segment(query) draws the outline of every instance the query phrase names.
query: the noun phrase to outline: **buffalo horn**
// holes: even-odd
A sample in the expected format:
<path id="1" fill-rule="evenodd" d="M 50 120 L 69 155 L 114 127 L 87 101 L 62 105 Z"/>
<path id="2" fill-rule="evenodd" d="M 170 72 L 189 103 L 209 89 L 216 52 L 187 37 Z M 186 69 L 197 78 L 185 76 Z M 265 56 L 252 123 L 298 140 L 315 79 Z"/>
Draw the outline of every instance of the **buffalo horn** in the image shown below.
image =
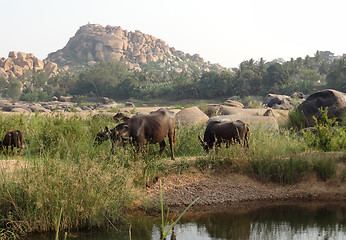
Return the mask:
<path id="1" fill-rule="evenodd" d="M 201 146 L 204 146 L 205 144 L 203 140 L 200 135 L 200 134 L 199 132 L 198 137 L 201 143 Z"/>

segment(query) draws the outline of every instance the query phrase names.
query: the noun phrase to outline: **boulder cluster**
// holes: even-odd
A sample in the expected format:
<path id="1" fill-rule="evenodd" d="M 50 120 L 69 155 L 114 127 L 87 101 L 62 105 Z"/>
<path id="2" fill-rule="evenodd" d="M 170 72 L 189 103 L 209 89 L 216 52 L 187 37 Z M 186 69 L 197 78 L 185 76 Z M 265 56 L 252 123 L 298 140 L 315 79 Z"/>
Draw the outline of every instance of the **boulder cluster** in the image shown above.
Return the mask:
<path id="1" fill-rule="evenodd" d="M 207 63 L 197 54 L 193 55 L 187 54 L 170 47 L 162 40 L 136 30 L 135 32 L 124 30 L 119 26 L 109 26 L 104 27 L 97 24 L 88 24 L 81 27 L 76 33 L 74 37 L 72 37 L 64 48 L 48 55 L 48 59 L 57 62 L 62 65 L 71 65 L 70 59 L 78 60 L 91 65 L 101 61 L 110 61 L 112 60 L 119 61 L 127 65 L 129 70 L 141 70 L 141 65 L 161 60 L 163 65 L 167 65 L 177 72 L 181 72 L 188 69 L 188 62 L 195 62 L 200 69 L 205 71 L 222 69 L 221 65 Z"/>
<path id="2" fill-rule="evenodd" d="M 109 103 L 107 104 L 99 103 L 91 105 L 81 106 L 79 104 L 71 102 L 68 100 L 63 100 L 65 99 L 60 97 L 58 101 L 42 102 L 35 103 L 19 102 L 12 102 L 6 99 L 0 99 L 0 111 L 7 112 L 27 113 L 36 112 L 47 112 L 45 113 L 54 112 L 58 113 L 69 112 L 80 112 L 84 111 L 89 112 L 96 111 L 105 112 L 119 107 L 116 103 Z M 115 114 L 111 113 L 111 117 Z"/>
<path id="3" fill-rule="evenodd" d="M 0 78 L 3 78 L 7 80 L 11 77 L 15 77 L 16 78 L 22 75 L 27 71 L 31 71 L 36 72 L 42 69 L 47 75 L 49 77 L 56 75 L 58 68 L 57 64 L 51 61 L 45 60 L 41 61 L 31 53 L 25 53 L 21 52 L 11 51 L 8 56 L 8 58 L 3 58 L 5 57 L 0 58 Z"/>
<path id="4" fill-rule="evenodd" d="M 303 93 L 299 92 L 300 93 L 294 93 L 290 96 L 285 95 L 273 94 L 268 94 L 264 99 L 263 104 L 267 107 L 275 109 L 290 110 L 292 109 L 297 105 L 301 103 L 305 100 L 305 96 Z"/>

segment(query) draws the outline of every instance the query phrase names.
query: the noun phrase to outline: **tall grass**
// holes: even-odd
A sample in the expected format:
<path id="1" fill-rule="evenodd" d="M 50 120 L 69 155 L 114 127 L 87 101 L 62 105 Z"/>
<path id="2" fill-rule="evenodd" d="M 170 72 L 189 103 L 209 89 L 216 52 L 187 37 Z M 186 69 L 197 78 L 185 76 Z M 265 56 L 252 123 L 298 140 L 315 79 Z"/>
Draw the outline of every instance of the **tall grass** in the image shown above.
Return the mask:
<path id="1" fill-rule="evenodd" d="M 54 223 L 61 209 L 63 209 L 60 224 L 60 229 L 75 229 L 99 227 L 110 227 L 121 220 L 124 208 L 130 203 L 130 192 L 126 188 L 128 182 L 129 174 L 126 170 L 126 165 L 117 162 L 114 157 L 110 155 L 110 143 L 95 147 L 93 145 L 94 137 L 100 126 L 110 123 L 105 120 L 95 120 L 90 117 L 86 119 L 74 116 L 68 118 L 61 115 L 42 116 L 36 115 L 28 117 L 23 115 L 8 117 L 0 116 L 0 132 L 4 132 L 11 128 L 19 129 L 24 133 L 25 147 L 21 158 L 27 163 L 27 167 L 12 173 L 0 172 L 0 228 L 8 228 L 19 234 L 40 231 L 54 231 L 56 227 Z M 2 155 L 1 159 L 7 157 Z"/>
<path id="2" fill-rule="evenodd" d="M 288 119 L 287 126 L 285 126 L 289 129 L 298 130 L 300 130 L 304 128 L 308 127 L 308 125 L 304 115 L 303 112 L 297 109 L 293 109 L 295 110 L 290 111 L 288 115 Z"/>
<path id="3" fill-rule="evenodd" d="M 314 153 L 309 145 L 303 137 L 299 137 L 296 133 L 292 133 L 288 131 L 274 132 L 262 129 L 258 129 L 251 132 L 250 144 L 250 148 L 246 150 L 237 145 L 233 145 L 228 148 L 222 147 L 218 149 L 213 149 L 208 155 L 199 157 L 196 161 L 195 166 L 202 170 L 224 170 L 242 173 L 264 182 L 270 181 L 282 184 L 293 184 L 299 182 L 313 171 L 315 171 L 318 178 L 322 180 L 326 180 L 334 176 L 336 171 L 336 165 L 339 161 L 337 157 L 329 156 L 318 152 Z"/>
<path id="4" fill-rule="evenodd" d="M 51 158 L 45 159 L 33 163 L 31 167 L 26 168 L 11 177 L 7 176 L 2 176 L 0 180 L 0 190 L 2 194 L 0 204 L 1 208 L 0 213 L 1 218 L 6 220 L 6 224 L 11 226 L 16 232 L 51 231 L 55 230 L 54 221 L 59 214 L 61 208 L 63 209 L 60 229 L 76 229 L 98 227 L 109 227 L 109 223 L 113 223 L 119 221 L 122 215 L 122 211 L 129 199 L 128 191 L 126 193 L 126 176 L 121 168 L 115 164 L 108 164 L 106 169 L 103 161 L 96 162 L 90 159 L 84 159 L 78 165 L 68 161 L 62 162 L 60 159 Z"/>

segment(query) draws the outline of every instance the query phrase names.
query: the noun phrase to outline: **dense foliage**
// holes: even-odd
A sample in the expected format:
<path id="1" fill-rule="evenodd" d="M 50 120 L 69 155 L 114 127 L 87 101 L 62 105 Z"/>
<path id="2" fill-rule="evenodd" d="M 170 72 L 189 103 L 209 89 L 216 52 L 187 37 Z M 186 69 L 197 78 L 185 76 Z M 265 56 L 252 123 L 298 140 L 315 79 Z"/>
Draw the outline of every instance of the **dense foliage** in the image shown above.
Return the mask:
<path id="1" fill-rule="evenodd" d="M 197 68 L 179 73 L 173 70 L 167 72 L 160 68 L 160 61 L 142 66 L 142 71 L 128 71 L 126 66 L 119 62 L 101 62 L 77 73 L 63 72 L 56 76 L 49 78 L 42 72 L 33 73 L 29 71 L 18 79 L 12 78 L 8 81 L 0 79 L 1 86 L 0 93 L 4 97 L 32 102 L 49 100 L 54 96 L 66 95 L 90 97 L 107 97 L 117 100 L 133 98 L 138 99 L 160 98 L 175 99 L 207 99 L 220 97 L 260 95 L 264 96 L 269 93 L 285 94 L 289 95 L 295 92 L 302 92 L 306 94 L 325 88 L 332 88 L 346 93 L 346 57 L 335 57 L 333 53 L 326 51 L 322 52 L 317 51 L 314 57 L 308 56 L 287 61 L 279 59 L 268 62 L 262 59 L 258 61 L 251 59 L 240 63 L 239 69 L 229 71 L 225 70 L 220 72 L 212 71 L 202 71 Z"/>

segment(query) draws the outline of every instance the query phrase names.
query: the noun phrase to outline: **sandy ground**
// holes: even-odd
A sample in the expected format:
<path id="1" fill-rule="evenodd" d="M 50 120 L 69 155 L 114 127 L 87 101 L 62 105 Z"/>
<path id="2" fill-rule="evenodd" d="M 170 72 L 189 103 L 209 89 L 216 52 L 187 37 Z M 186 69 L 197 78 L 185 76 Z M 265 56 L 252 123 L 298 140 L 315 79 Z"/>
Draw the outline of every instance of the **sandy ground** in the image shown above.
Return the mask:
<path id="1" fill-rule="evenodd" d="M 193 168 L 179 175 L 169 175 L 161 178 L 165 205 L 171 208 L 179 208 L 187 206 L 195 199 L 199 196 L 199 199 L 195 205 L 198 208 L 208 208 L 218 206 L 224 206 L 237 208 L 242 205 L 252 203 L 256 204 L 258 203 L 285 202 L 346 200 L 346 181 L 341 182 L 340 177 L 342 170 L 346 168 L 346 163 L 339 163 L 338 166 L 337 176 L 331 180 L 325 181 L 318 180 L 315 175 L 308 176 L 299 183 L 291 185 L 283 185 L 272 183 L 262 183 L 247 176 L 229 172 L 202 172 Z M 159 181 L 154 184 L 146 188 L 145 201 L 159 201 Z"/>

